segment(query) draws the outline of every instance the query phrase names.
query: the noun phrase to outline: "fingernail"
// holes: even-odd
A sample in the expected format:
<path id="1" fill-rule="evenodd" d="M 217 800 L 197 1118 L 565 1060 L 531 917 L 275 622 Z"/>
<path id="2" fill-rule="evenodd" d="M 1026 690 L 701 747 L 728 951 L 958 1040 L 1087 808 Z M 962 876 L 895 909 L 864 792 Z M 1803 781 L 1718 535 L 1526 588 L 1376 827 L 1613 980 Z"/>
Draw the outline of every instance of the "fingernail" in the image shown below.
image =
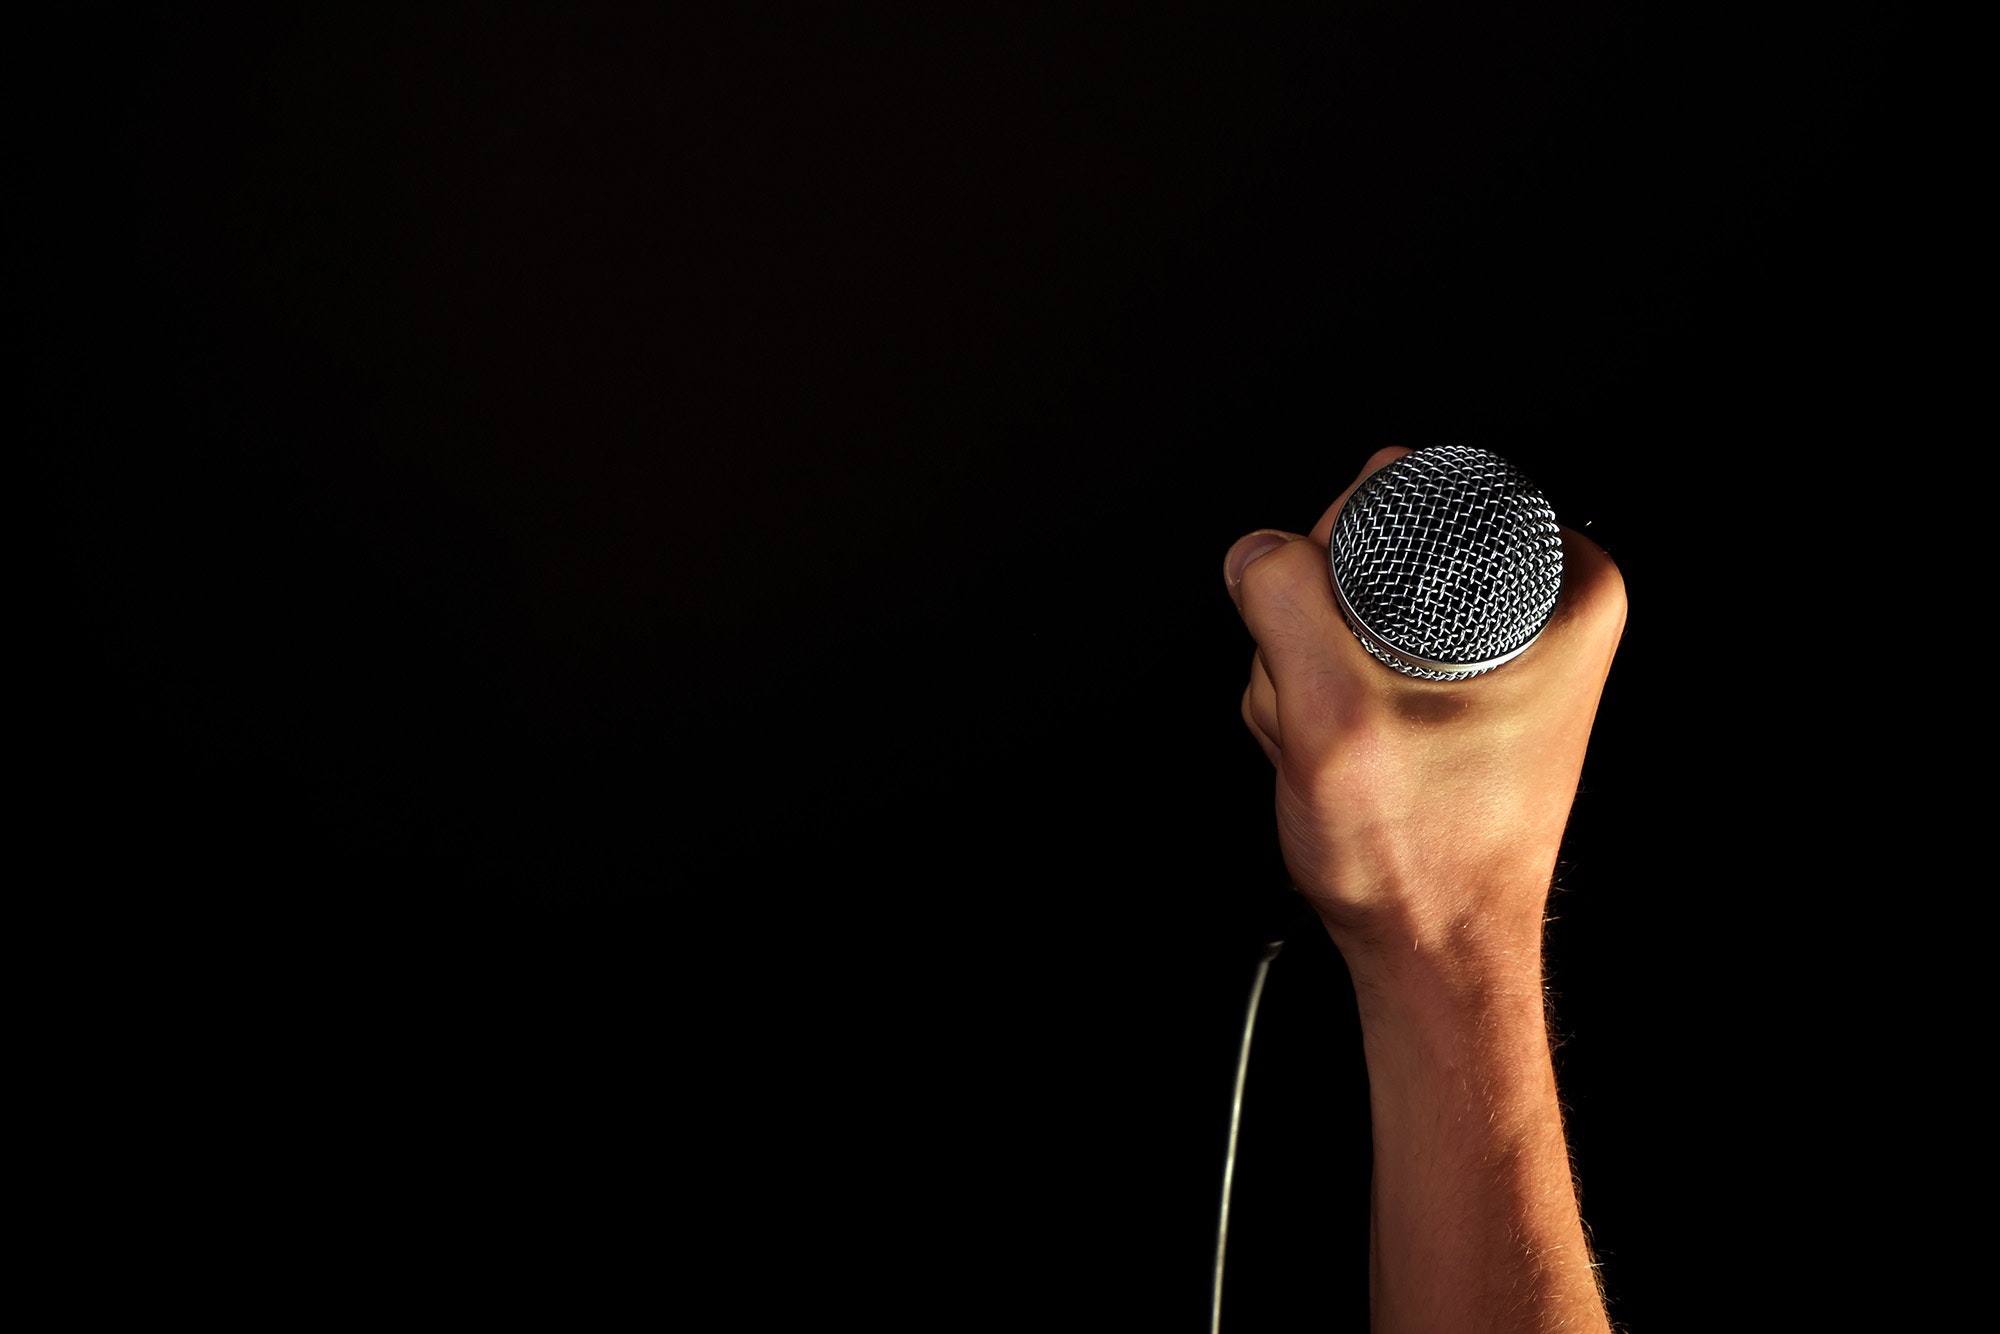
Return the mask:
<path id="1" fill-rule="evenodd" d="M 1252 534 L 1241 539 L 1232 547 L 1225 561 L 1225 585 L 1232 591 L 1240 584 L 1245 570 L 1250 563 L 1272 550 L 1285 544 L 1289 539 L 1286 535 L 1275 532 L 1266 531 Z"/>

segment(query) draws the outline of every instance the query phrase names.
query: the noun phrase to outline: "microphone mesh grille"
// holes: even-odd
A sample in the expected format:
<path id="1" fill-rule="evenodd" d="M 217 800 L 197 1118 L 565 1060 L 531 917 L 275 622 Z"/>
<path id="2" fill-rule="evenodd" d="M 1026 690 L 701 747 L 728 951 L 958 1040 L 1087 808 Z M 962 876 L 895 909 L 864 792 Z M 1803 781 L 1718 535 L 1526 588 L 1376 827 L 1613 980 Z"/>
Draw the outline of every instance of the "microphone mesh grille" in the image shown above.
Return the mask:
<path id="1" fill-rule="evenodd" d="M 1547 624 L 1557 602 L 1563 567 L 1561 531 L 1551 506 L 1534 483 L 1501 456 L 1475 446 L 1441 445 L 1415 450 L 1364 478 L 1338 516 L 1329 542 L 1335 592 L 1357 638 L 1374 657 L 1406 675 L 1432 680 L 1460 680 L 1490 670 L 1524 650 Z"/>

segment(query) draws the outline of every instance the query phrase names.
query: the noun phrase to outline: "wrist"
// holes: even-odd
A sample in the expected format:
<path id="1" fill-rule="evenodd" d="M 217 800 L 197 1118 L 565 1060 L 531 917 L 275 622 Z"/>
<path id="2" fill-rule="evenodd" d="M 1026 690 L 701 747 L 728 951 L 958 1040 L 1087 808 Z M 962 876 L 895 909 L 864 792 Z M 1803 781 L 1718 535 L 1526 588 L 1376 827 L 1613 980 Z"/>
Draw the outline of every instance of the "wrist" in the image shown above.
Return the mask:
<path id="1" fill-rule="evenodd" d="M 1426 915 L 1407 907 L 1358 921 L 1323 912 L 1320 919 L 1348 966 L 1364 1027 L 1398 1026 L 1448 1030 L 1461 1025 L 1488 1032 L 1498 1023 L 1511 1030 L 1532 1023 L 1536 1042 L 1542 1040 L 1545 997 L 1543 941 L 1545 894 L 1502 911 L 1462 911 L 1449 915 Z"/>

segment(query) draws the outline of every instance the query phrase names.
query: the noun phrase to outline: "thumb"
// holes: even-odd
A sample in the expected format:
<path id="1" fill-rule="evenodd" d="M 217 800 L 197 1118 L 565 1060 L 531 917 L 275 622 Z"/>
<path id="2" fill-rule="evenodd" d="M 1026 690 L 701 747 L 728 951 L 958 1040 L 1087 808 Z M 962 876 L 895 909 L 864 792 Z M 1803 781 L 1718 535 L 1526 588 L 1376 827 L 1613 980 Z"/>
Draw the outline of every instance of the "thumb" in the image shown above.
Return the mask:
<path id="1" fill-rule="evenodd" d="M 1348 683 L 1357 668 L 1351 657 L 1364 659 L 1334 601 L 1327 548 L 1311 538 L 1264 529 L 1237 540 L 1225 560 L 1225 582 L 1258 649 L 1244 703 L 1245 720 L 1270 750 L 1287 750 L 1299 744 L 1311 748 L 1334 721 L 1325 701 L 1351 692 Z"/>
<path id="2" fill-rule="evenodd" d="M 1312 671 L 1350 636 L 1333 595 L 1327 547 L 1311 538 L 1266 529 L 1240 538 L 1225 560 L 1225 581 L 1272 677 L 1282 682 L 1294 668 Z"/>
<path id="3" fill-rule="evenodd" d="M 1300 540 L 1299 535 L 1273 529 L 1264 529 L 1249 534 L 1237 540 L 1227 552 L 1224 563 L 1225 587 L 1240 611 L 1242 607 L 1240 587 L 1248 566 L 1277 548 L 1289 542 Z"/>

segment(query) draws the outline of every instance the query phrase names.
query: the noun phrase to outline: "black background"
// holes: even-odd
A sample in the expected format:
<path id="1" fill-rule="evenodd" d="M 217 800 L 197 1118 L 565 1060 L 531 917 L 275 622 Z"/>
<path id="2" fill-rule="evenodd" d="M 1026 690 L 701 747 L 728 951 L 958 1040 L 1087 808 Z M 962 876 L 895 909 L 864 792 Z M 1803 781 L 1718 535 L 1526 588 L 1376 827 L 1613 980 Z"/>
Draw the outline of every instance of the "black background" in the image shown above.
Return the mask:
<path id="1" fill-rule="evenodd" d="M 1550 955 L 1578 1170 L 1616 1313 L 1638 1330 L 1703 1328 L 1775 1222 L 1801 1223 L 1831 1184 L 1801 1117 L 1822 1118 L 1853 1057 L 1837 955 L 1801 947 L 1798 901 L 1887 857 L 1853 813 L 1852 734 L 1812 701 L 1851 682 L 1774 690 L 1769 657 L 1838 639 L 1856 590 L 1837 548 L 1857 474 L 1920 449 L 1934 269 L 1929 128 L 1891 80 L 1900 33 L 1861 5 L 1786 15 L 1651 4 L 792 8 L 713 14 L 607 3 L 561 8 L 352 5 L 123 17 L 89 34 L 92 134 L 38 374 L 64 405 L 58 434 L 75 742 L 49 780 L 90 814 L 72 861 L 104 893 L 94 932 L 160 974 L 113 1043 L 126 1094 L 104 1113 L 139 1202 L 206 1256 L 155 1281 L 214 1307 L 312 1309 L 534 1312 L 565 1328 L 721 1306 L 704 1329 L 852 1318 L 861 1328 L 1204 1330 L 1234 1046 L 1257 945 L 1291 923 L 1269 819 L 1269 770 L 1236 715 L 1251 646 L 1221 586 L 1223 552 L 1253 527 L 1308 528 L 1377 447 L 1463 440 L 1506 452 L 1621 563 L 1632 605 L 1564 855 Z M 1366 1183 L 1364 1096 L 1338 957 L 1307 931 L 1274 967 L 1243 1133 L 1225 1329 L 1339 1328 L 1358 1318 Z"/>

